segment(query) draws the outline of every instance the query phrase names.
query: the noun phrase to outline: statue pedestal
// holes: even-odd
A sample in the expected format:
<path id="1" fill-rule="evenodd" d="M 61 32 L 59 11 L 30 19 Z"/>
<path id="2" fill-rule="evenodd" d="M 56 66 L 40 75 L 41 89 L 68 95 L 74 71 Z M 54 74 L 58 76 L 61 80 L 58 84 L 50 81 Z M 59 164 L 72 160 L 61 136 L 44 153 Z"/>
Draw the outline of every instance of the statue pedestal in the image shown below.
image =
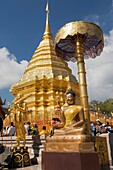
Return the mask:
<path id="1" fill-rule="evenodd" d="M 2 156 L 1 162 L 0 162 L 2 166 L 3 166 L 9 169 L 19 168 L 29 166 L 31 165 L 31 162 L 28 150 L 28 147 L 18 147 L 14 146 L 16 147 L 9 148 L 11 149 L 7 148 L 6 149 Z"/>
<path id="2" fill-rule="evenodd" d="M 85 135 L 75 135 L 77 136 L 70 135 L 62 136 L 64 135 L 60 136 L 56 136 L 48 137 L 46 138 L 45 151 L 48 152 L 93 152 L 94 150 L 94 144 L 95 143 L 91 142 L 92 141 L 91 136 Z"/>
<path id="3" fill-rule="evenodd" d="M 42 170 L 76 170 L 74 169 L 79 170 L 100 170 L 100 168 L 98 156 L 96 152 L 68 152 L 70 153 L 66 152 L 42 152 Z"/>
<path id="4" fill-rule="evenodd" d="M 17 168 L 29 166 L 31 165 L 30 156 L 29 157 L 28 147 L 24 147 L 20 146 L 21 147 L 14 147 L 11 149 L 11 153 L 12 151 L 13 153 L 12 159 L 13 157 L 12 161 L 13 159 L 12 166 L 13 168 Z"/>
<path id="5" fill-rule="evenodd" d="M 74 135 L 76 136 L 70 135 L 66 135 L 68 136 L 57 136 L 47 137 L 46 140 L 45 146 L 45 150 L 42 154 L 42 170 L 76 170 L 100 170 L 99 160 L 98 155 L 94 150 L 94 142 L 92 142 L 91 137 L 92 136 L 84 135 Z"/>

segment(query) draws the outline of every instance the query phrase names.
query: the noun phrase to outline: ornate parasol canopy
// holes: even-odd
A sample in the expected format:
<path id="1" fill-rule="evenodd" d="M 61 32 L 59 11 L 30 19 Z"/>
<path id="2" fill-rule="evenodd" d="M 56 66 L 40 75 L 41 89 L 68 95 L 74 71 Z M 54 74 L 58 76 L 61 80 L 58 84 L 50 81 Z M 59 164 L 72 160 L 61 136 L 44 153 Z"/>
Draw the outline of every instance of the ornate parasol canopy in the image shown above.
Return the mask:
<path id="1" fill-rule="evenodd" d="M 95 57 L 100 55 L 103 50 L 104 44 L 103 32 L 100 27 L 93 23 L 84 21 L 79 21 L 75 22 L 72 22 L 65 25 L 58 31 L 55 37 L 55 46 L 57 55 L 61 58 L 67 61 L 70 61 L 75 62 L 77 58 L 76 54 L 76 50 L 75 46 L 77 38 L 77 35 L 81 35 L 82 37 L 83 42 L 82 42 L 84 50 L 84 58 L 86 59 L 91 58 L 95 58 Z"/>

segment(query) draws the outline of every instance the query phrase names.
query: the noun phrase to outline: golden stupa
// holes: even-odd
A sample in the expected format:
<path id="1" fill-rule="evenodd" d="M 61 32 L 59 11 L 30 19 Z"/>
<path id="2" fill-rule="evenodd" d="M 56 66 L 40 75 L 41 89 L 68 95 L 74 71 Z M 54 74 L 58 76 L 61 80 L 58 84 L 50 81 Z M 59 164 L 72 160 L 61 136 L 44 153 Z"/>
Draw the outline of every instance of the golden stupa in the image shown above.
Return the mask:
<path id="1" fill-rule="evenodd" d="M 67 63 L 56 55 L 55 48 L 52 35 L 50 29 L 49 18 L 49 14 L 48 3 L 47 1 L 46 10 L 46 21 L 45 32 L 44 32 L 42 40 L 39 45 L 36 49 L 23 75 L 19 82 L 18 82 L 11 87 L 10 91 L 14 96 L 14 100 L 12 103 L 18 99 L 18 96 L 21 96 L 20 101 L 22 96 L 22 98 L 27 105 L 28 114 L 27 115 L 27 121 L 39 123 L 43 122 L 45 123 L 52 118 L 54 114 L 54 110 L 56 103 L 56 99 L 58 99 L 61 105 L 62 106 L 65 102 L 65 93 L 67 89 L 68 86 L 71 86 L 75 92 L 77 97 L 77 99 L 76 103 L 79 103 L 79 90 L 78 83 L 74 75 L 72 75 L 72 72 Z"/>

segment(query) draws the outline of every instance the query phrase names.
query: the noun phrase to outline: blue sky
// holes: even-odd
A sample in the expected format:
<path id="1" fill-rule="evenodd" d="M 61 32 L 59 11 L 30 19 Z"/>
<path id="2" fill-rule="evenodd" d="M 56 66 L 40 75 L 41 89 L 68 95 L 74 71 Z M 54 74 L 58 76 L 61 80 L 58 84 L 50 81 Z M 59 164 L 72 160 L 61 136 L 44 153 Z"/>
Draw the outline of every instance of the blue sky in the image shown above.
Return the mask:
<path id="1" fill-rule="evenodd" d="M 0 69 L 0 95 L 3 99 L 7 98 L 7 102 L 12 100 L 12 96 L 9 92 L 11 85 L 19 81 L 36 48 L 40 42 L 45 28 L 45 12 L 46 0 L 1 0 L 0 3 Z M 99 25 L 102 29 L 104 33 L 105 42 L 105 46 L 102 54 L 94 60 L 85 60 L 86 64 L 87 80 L 88 88 L 89 100 L 95 99 L 96 100 L 102 101 L 109 97 L 113 98 L 113 49 L 112 51 L 113 45 L 113 0 L 97 0 L 99 1 L 91 0 L 60 0 L 62 1 L 54 0 L 49 0 L 50 8 L 49 18 L 50 20 L 51 32 L 54 38 L 57 31 L 64 25 L 69 22 L 83 20 L 93 22 Z M 69 66 L 73 69 L 73 73 L 77 78 L 77 69 L 74 63 L 69 63 Z"/>

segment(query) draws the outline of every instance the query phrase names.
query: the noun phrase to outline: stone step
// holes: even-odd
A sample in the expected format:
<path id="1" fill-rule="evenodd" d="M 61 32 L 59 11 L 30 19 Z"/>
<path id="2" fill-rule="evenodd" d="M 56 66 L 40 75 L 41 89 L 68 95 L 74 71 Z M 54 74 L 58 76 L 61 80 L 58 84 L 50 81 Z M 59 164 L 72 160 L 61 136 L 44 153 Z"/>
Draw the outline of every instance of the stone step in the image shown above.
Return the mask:
<path id="1" fill-rule="evenodd" d="M 12 147 L 14 147 L 16 143 L 16 136 L 11 136 L 13 137 L 9 136 L 5 136 L 7 137 L 0 137 L 0 143 L 9 148 Z M 27 136 L 26 137 L 26 147 L 28 147 L 29 155 L 30 153 L 31 157 L 34 155 L 34 151 L 32 147 L 33 143 L 33 140 L 31 135 Z M 40 150 L 39 151 L 39 156 L 41 156 L 41 154 L 44 148 L 45 139 L 46 139 L 45 135 L 41 135 L 43 136 L 40 136 L 41 144 L 43 144 L 39 146 Z M 20 146 L 22 143 L 22 141 L 20 141 Z"/>

